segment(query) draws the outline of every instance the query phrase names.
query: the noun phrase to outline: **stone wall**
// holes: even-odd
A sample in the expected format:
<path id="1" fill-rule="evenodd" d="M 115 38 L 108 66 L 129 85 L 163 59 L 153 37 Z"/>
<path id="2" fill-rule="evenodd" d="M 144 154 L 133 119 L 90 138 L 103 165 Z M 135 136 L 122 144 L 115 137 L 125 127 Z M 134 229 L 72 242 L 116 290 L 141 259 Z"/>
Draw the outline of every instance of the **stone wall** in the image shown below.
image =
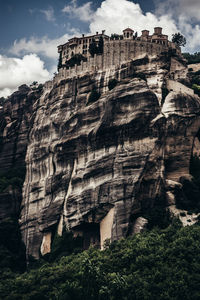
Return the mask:
<path id="1" fill-rule="evenodd" d="M 188 87 L 184 85 L 179 82 L 172 80 L 168 80 L 167 83 L 167 87 L 169 91 L 172 91 L 178 93 L 184 93 L 188 94 L 192 96 L 194 95 L 194 90 L 189 88 Z"/>
<path id="2" fill-rule="evenodd" d="M 121 64 L 125 63 L 133 59 L 141 58 L 147 55 L 152 56 L 158 55 L 162 52 L 168 51 L 170 48 L 175 49 L 179 54 L 180 50 L 176 48 L 174 44 L 168 41 L 168 46 L 162 44 L 152 43 L 144 41 L 132 40 L 110 40 L 105 42 L 104 43 L 104 53 L 101 55 L 96 55 L 93 57 L 89 57 L 87 62 L 81 62 L 81 65 L 76 65 L 72 68 L 68 69 L 64 67 L 60 69 L 58 73 L 54 79 L 54 83 L 59 81 L 63 79 L 69 78 L 78 75 L 82 75 L 85 73 L 97 71 L 99 70 L 116 69 L 120 68 Z"/>

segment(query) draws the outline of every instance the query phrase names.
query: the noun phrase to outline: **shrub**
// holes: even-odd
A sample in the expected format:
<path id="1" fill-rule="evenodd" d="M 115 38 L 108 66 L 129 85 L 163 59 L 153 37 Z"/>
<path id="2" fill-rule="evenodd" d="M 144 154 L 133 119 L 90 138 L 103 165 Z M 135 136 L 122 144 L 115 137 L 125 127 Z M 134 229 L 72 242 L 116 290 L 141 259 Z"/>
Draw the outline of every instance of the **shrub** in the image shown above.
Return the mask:
<path id="1" fill-rule="evenodd" d="M 182 217 L 186 216 L 186 213 L 185 212 L 181 212 L 180 215 Z"/>
<path id="2" fill-rule="evenodd" d="M 108 87 L 110 91 L 111 90 L 117 85 L 118 81 L 114 78 L 115 79 L 110 79 L 108 83 Z"/>
<path id="3" fill-rule="evenodd" d="M 115 34 L 111 34 L 111 40 L 115 40 L 113 39 L 118 40 L 122 40 L 123 39 L 123 35 L 121 35 L 114 33 Z"/>
<path id="4" fill-rule="evenodd" d="M 169 93 L 169 90 L 167 88 L 163 87 L 162 90 L 162 104 L 163 104 L 165 99 Z"/>
<path id="5" fill-rule="evenodd" d="M 140 72 L 141 73 L 135 73 L 133 74 L 133 78 L 139 78 L 146 81 L 146 75 L 144 73 Z"/>
<path id="6" fill-rule="evenodd" d="M 191 157 L 190 164 L 190 174 L 193 176 L 192 179 L 183 177 L 180 178 L 180 181 L 183 187 L 182 188 L 182 192 L 184 193 L 180 193 L 176 198 L 176 204 L 177 208 L 184 209 L 190 212 L 187 214 L 191 214 L 193 212 L 197 213 L 200 209 L 200 160 L 197 155 Z"/>
<path id="7" fill-rule="evenodd" d="M 0 291 L 1 299 L 45 299 L 108 300 L 126 300 L 130 299 L 167 300 L 172 299 L 177 300 L 182 299 L 186 300 L 195 299 L 199 299 L 200 294 L 199 279 L 200 257 L 200 225 L 195 225 L 182 227 L 176 223 L 174 223 L 162 231 L 157 229 L 114 242 L 104 251 L 102 251 L 92 248 L 77 255 L 72 255 L 62 258 L 54 263 L 46 263 L 39 267 L 21 275 L 16 275 L 10 272 L 5 272 L 0 283 Z"/>
<path id="8" fill-rule="evenodd" d="M 187 53 L 183 53 L 184 58 L 187 59 L 189 65 L 190 64 L 200 63 L 200 52 L 197 52 L 193 54 Z"/>
<path id="9" fill-rule="evenodd" d="M 80 65 L 81 61 L 87 61 L 87 58 L 80 54 L 75 54 L 75 55 L 70 58 L 70 59 L 66 61 L 65 65 L 67 68 L 71 67 L 71 68 L 75 66 L 76 65 Z"/>
<path id="10" fill-rule="evenodd" d="M 93 58 L 95 54 L 103 54 L 103 52 L 104 42 L 102 37 L 100 37 L 98 43 L 98 45 L 94 39 L 93 39 L 89 46 L 89 52 Z"/>
<path id="11" fill-rule="evenodd" d="M 83 246 L 83 242 L 81 237 L 79 237 L 79 236 L 75 238 L 73 237 L 73 233 L 68 231 L 65 229 L 64 228 L 62 235 L 63 236 L 60 236 L 57 234 L 54 236 L 51 249 L 51 252 L 47 254 L 43 257 L 43 259 L 48 261 L 51 262 L 59 260 L 62 256 L 67 256 L 73 253 L 77 253 L 82 251 Z"/>
<path id="12" fill-rule="evenodd" d="M 176 44 L 176 45 L 180 47 L 181 46 L 183 46 L 183 48 L 186 44 L 186 38 L 178 32 L 179 33 L 172 34 L 172 42 Z"/>
<path id="13" fill-rule="evenodd" d="M 149 209 L 141 215 L 148 220 L 147 228 L 150 229 L 155 228 L 153 227 L 158 227 L 162 229 L 167 228 L 171 222 L 171 216 L 169 210 L 166 210 L 166 207 L 163 205 L 158 205 L 150 209 Z"/>
<path id="14" fill-rule="evenodd" d="M 25 167 L 21 166 L 21 167 L 9 169 L 9 170 L 0 174 L 0 192 L 2 192 L 10 185 L 15 188 L 19 188 L 20 189 L 22 188 L 25 176 Z"/>
<path id="15" fill-rule="evenodd" d="M 0 105 L 3 105 L 6 100 L 4 97 L 0 97 Z"/>
<path id="16" fill-rule="evenodd" d="M 191 215 L 194 213 L 192 211 L 187 211 L 189 212 L 186 214 Z"/>
<path id="17" fill-rule="evenodd" d="M 146 81 L 146 75 L 143 73 L 137 73 L 136 76 L 137 77 L 141 79 Z"/>
<path id="18" fill-rule="evenodd" d="M 57 68 L 58 72 L 59 70 L 63 65 L 62 62 L 62 54 L 60 51 L 58 62 Z"/>
<path id="19" fill-rule="evenodd" d="M 101 93 L 97 92 L 96 88 L 93 88 L 88 98 L 88 100 L 87 105 L 95 102 L 100 98 L 100 94 Z"/>
<path id="20" fill-rule="evenodd" d="M 9 218 L 0 223 L 0 268 L 2 272 L 5 269 L 9 268 L 13 271 L 21 272 L 25 271 L 26 266 L 25 257 L 25 247 L 21 240 L 21 235 L 18 223 L 16 219 L 12 218 Z"/>

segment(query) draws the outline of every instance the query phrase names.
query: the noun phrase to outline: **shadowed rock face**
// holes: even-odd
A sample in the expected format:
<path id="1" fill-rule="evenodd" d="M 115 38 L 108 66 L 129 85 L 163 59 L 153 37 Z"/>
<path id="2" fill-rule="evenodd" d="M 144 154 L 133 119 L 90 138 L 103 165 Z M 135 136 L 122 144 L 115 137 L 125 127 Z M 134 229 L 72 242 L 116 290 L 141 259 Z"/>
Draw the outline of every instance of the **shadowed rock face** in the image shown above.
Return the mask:
<path id="1" fill-rule="evenodd" d="M 25 158 L 28 141 L 28 135 L 33 123 L 35 113 L 34 112 L 33 105 L 40 96 L 41 92 L 39 91 L 33 91 L 25 85 L 24 85 L 19 88 L 19 90 L 11 95 L 0 110 L 0 175 L 1 179 L 0 184 L 0 221 L 9 217 L 18 217 L 20 212 L 20 206 L 22 198 L 22 189 L 21 189 L 25 176 Z"/>
<path id="2" fill-rule="evenodd" d="M 36 104 L 34 122 L 29 126 L 30 130 L 26 155 L 26 176 L 23 189 L 23 197 L 20 221 L 23 238 L 27 247 L 27 255 L 32 255 L 37 258 L 42 244 L 42 251 L 49 250 L 50 236 L 58 229 L 60 233 L 64 224 L 76 234 L 87 235 L 86 228 L 90 228 L 91 234 L 91 243 L 103 245 L 103 240 L 99 241 L 100 237 L 105 237 L 113 240 L 118 239 L 134 232 L 134 215 L 138 215 L 142 211 L 150 209 L 165 198 L 167 187 L 167 183 L 171 180 L 177 182 L 181 176 L 188 175 L 190 158 L 194 139 L 199 129 L 199 119 L 200 107 L 199 98 L 183 92 L 171 91 L 166 98 L 162 98 L 162 88 L 166 86 L 166 80 L 174 78 L 185 79 L 186 73 L 186 68 L 180 57 L 171 59 L 163 55 L 158 57 L 125 64 L 115 71 L 99 72 L 56 82 L 51 90 L 46 90 Z M 93 103 L 88 103 L 88 95 L 95 86 L 102 96 Z M 107 86 L 110 76 L 118 78 L 118 85 L 110 91 Z M 146 80 L 141 79 L 141 73 L 146 76 Z M 96 232 L 103 229 L 107 232 Z"/>

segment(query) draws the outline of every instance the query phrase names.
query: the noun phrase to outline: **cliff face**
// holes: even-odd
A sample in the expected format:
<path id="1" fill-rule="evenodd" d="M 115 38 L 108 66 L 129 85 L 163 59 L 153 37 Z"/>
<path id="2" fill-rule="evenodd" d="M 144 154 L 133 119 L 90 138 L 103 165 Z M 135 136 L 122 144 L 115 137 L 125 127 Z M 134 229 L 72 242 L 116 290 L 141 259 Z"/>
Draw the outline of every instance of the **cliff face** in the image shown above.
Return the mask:
<path id="1" fill-rule="evenodd" d="M 20 221 L 23 239 L 27 248 L 27 255 L 39 256 L 39 250 L 44 254 L 50 251 L 52 234 L 57 230 L 60 235 L 64 224 L 76 234 L 83 235 L 85 248 L 91 243 L 103 245 L 106 239 L 119 239 L 135 232 L 145 220 L 138 217 L 161 202 L 172 204 L 176 201 L 177 187 L 182 194 L 182 186 L 179 182 L 180 177 L 189 175 L 189 165 L 194 142 L 200 126 L 200 100 L 183 83 L 187 82 L 187 69 L 181 57 L 175 56 L 171 57 L 168 53 L 153 57 L 146 57 L 129 62 L 116 69 L 83 74 L 72 78 L 54 81 L 43 93 L 31 109 L 34 113 L 34 117 L 30 118 L 24 130 L 23 140 L 28 142 L 27 150 L 25 141 L 22 148 L 26 155 L 26 174 L 23 190 L 23 197 Z M 119 83 L 109 92 L 108 88 L 109 79 L 116 77 Z M 99 99 L 94 97 L 95 90 L 100 93 Z M 91 91 L 93 91 L 93 99 L 91 99 Z M 25 129 L 30 130 L 28 135 Z"/>
<path id="2" fill-rule="evenodd" d="M 0 109 L 0 221 L 10 217 L 18 217 L 20 212 L 20 207 L 22 199 L 22 186 L 24 181 L 26 168 L 25 161 L 26 150 L 27 148 L 29 131 L 32 126 L 34 118 L 34 113 L 33 104 L 35 103 L 36 99 L 40 97 L 41 91 L 33 91 L 25 85 L 24 85 L 19 88 L 20 89 L 9 97 L 9 98 Z"/>
<path id="3" fill-rule="evenodd" d="M 133 215 L 138 215 L 142 212 L 151 208 L 164 199 L 175 201 L 173 189 L 181 176 L 189 175 L 189 164 L 194 140 L 199 128 L 199 116 L 200 108 L 199 99 L 184 85 L 177 82 L 186 80 L 187 69 L 180 57 L 168 57 L 161 55 L 154 58 L 145 57 L 123 65 L 118 69 L 94 73 L 55 82 L 53 88 L 45 93 L 39 100 L 37 112 L 30 134 L 26 157 L 27 171 L 23 191 L 23 199 L 20 223 L 24 241 L 27 247 L 27 254 L 37 257 L 40 249 L 43 254 L 50 250 L 51 236 L 57 229 L 60 234 L 65 223 L 75 234 L 83 235 L 85 248 L 91 243 L 102 244 L 107 239 L 118 239 L 134 232 L 135 219 Z M 101 94 L 100 98 L 93 103 L 88 102 L 88 96 L 94 88 Z M 109 79 L 114 77 L 118 79 L 118 83 L 116 87 L 109 91 L 108 86 Z M 170 93 L 165 97 L 163 92 L 167 87 L 171 89 Z"/>

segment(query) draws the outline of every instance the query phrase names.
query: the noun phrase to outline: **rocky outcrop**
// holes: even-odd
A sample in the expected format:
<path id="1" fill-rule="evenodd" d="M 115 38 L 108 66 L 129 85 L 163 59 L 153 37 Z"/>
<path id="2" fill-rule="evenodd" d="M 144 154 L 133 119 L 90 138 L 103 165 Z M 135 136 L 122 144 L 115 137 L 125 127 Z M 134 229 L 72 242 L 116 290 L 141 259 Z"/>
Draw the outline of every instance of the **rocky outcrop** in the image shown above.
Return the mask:
<path id="1" fill-rule="evenodd" d="M 0 109 L 0 221 L 4 220 L 9 217 L 18 217 L 20 212 L 20 208 L 22 197 L 22 187 L 25 176 L 26 165 L 25 164 L 25 158 L 30 128 L 31 128 L 34 120 L 35 112 L 33 106 L 36 101 L 41 95 L 41 90 L 36 89 L 35 91 L 31 90 L 28 86 L 24 85 L 19 87 L 18 91 L 11 95 Z"/>
<path id="2" fill-rule="evenodd" d="M 103 246 L 105 239 L 111 240 L 118 239 L 134 232 L 134 216 L 148 210 L 161 201 L 165 201 L 167 193 L 169 199 L 169 192 L 174 195 L 172 189 L 168 188 L 166 182 L 173 181 L 178 182 L 180 177 L 189 174 L 189 166 L 193 143 L 199 129 L 199 123 L 200 105 L 199 98 L 184 90 L 172 90 L 167 96 L 162 92 L 167 86 L 168 80 L 174 81 L 186 79 L 187 70 L 184 62 L 181 57 L 176 56 L 172 58 L 167 54 L 163 54 L 158 57 L 147 57 L 130 62 L 117 69 L 87 73 L 72 78 L 55 81 L 51 90 L 45 90 L 37 104 L 37 110 L 33 125 L 29 135 L 29 141 L 26 156 L 26 175 L 23 191 L 23 198 L 20 222 L 23 238 L 27 247 L 27 255 L 38 257 L 40 247 L 43 254 L 50 251 L 51 237 L 57 229 L 60 235 L 64 225 L 76 235 L 83 235 L 85 248 L 91 243 Z M 108 91 L 108 80 L 115 77 L 118 81 L 117 87 Z M 100 98 L 92 102 L 89 96 L 93 89 L 100 93 Z"/>
<path id="3" fill-rule="evenodd" d="M 0 133 L 1 138 L 0 161 L 0 220 L 20 213 L 20 223 L 22 235 L 27 249 L 27 254 L 38 258 L 40 251 L 43 255 L 51 251 L 51 241 L 56 231 L 61 235 L 64 225 L 76 235 L 82 235 L 85 249 L 91 244 L 98 245 L 103 249 L 105 243 L 140 231 L 145 228 L 146 220 L 143 218 L 149 210 L 160 204 L 175 206 L 176 201 L 184 198 L 184 187 L 187 182 L 192 190 L 192 182 L 188 182 L 191 153 L 199 155 L 200 99 L 188 88 L 187 67 L 182 57 L 170 52 L 150 57 L 144 56 L 121 65 L 102 71 L 84 72 L 71 78 L 56 77 L 45 85 L 43 90 L 32 90 L 24 85 L 6 101 L 0 112 L 1 116 Z M 109 79 L 117 79 L 117 85 L 109 91 Z M 21 187 L 25 176 L 22 201 Z"/>

